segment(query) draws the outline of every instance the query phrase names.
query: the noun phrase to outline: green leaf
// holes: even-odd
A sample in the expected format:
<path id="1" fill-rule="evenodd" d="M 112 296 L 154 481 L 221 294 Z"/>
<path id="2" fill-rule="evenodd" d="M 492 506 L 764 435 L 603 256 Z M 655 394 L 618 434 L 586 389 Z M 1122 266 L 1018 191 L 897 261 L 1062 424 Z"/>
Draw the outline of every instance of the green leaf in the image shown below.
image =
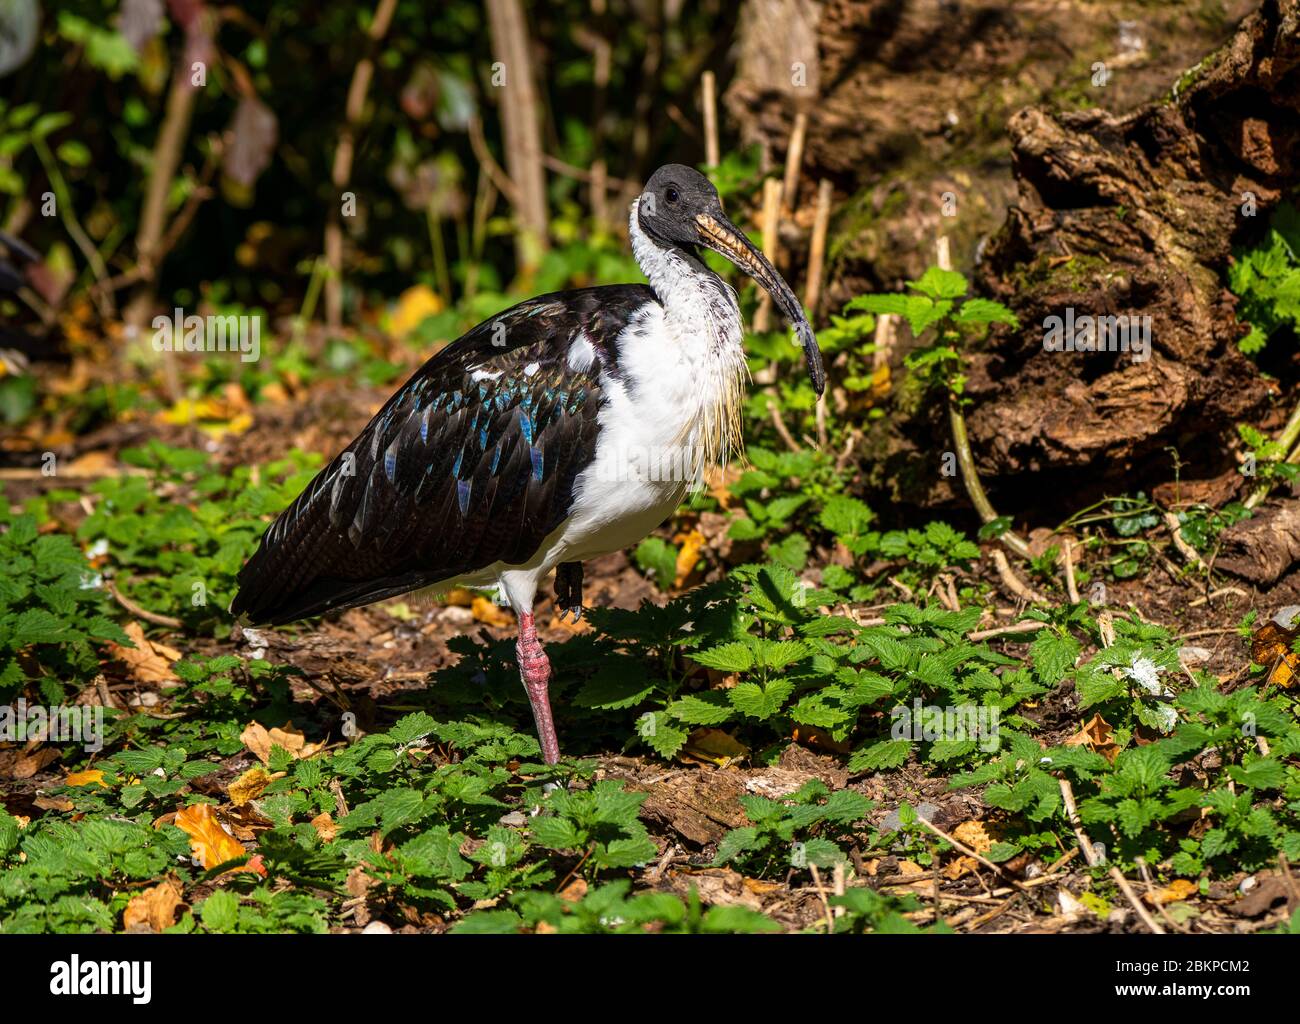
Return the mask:
<path id="1" fill-rule="evenodd" d="M 927 269 L 919 280 L 909 283 L 909 287 L 936 300 L 958 298 L 964 296 L 969 286 L 964 276 L 957 272 L 932 266 Z"/>
<path id="2" fill-rule="evenodd" d="M 239 898 L 229 890 L 221 889 L 215 891 L 199 905 L 198 910 L 205 929 L 214 932 L 231 932 L 236 929 L 239 915 Z"/>
<path id="3" fill-rule="evenodd" d="M 672 702 L 666 709 L 668 713 L 684 723 L 694 725 L 717 725 L 733 717 L 734 711 L 725 692 L 709 692 L 699 695 L 688 695 Z"/>
<path id="4" fill-rule="evenodd" d="M 692 660 L 707 667 L 724 672 L 741 672 L 753 669 L 755 662 L 754 650 L 747 644 L 740 642 L 732 642 L 701 651 L 694 652 L 689 655 Z"/>
<path id="5" fill-rule="evenodd" d="M 859 748 L 852 753 L 847 766 L 850 773 L 856 773 L 880 771 L 899 767 L 905 762 L 912 744 L 908 739 L 891 739 L 878 741 Z"/>
<path id="6" fill-rule="evenodd" d="M 733 706 L 747 716 L 765 720 L 778 713 L 792 694 L 795 685 L 787 679 L 770 680 L 765 686 L 752 682 L 740 682 L 728 692 Z"/>

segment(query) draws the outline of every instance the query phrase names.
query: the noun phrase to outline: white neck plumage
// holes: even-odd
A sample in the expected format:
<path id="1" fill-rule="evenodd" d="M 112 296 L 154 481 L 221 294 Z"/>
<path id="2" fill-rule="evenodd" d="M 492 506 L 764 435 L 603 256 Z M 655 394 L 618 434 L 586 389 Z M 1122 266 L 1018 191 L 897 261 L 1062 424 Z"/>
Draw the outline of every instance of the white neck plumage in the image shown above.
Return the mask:
<path id="1" fill-rule="evenodd" d="M 718 462 L 742 451 L 740 412 L 747 372 L 742 343 L 743 331 L 736 291 L 711 270 L 693 252 L 655 240 L 642 229 L 638 215 L 639 197 L 631 206 L 629 228 L 633 254 L 664 310 L 665 342 L 677 346 L 684 361 L 694 367 L 693 387 L 696 400 L 689 426 L 695 444 L 701 447 L 706 462 Z"/>

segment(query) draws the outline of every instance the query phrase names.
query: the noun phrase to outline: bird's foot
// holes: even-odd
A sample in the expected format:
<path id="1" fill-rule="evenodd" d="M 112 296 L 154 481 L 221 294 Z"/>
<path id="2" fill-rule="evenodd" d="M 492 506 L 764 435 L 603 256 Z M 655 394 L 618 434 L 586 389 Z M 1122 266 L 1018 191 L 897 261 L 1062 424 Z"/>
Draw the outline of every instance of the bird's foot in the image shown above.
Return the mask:
<path id="1" fill-rule="evenodd" d="M 584 612 L 582 596 L 583 578 L 583 567 L 581 562 L 570 562 L 557 565 L 554 586 L 556 604 L 560 611 L 557 617 L 560 621 L 564 621 L 566 615 L 572 615 L 575 624 L 581 621 Z"/>

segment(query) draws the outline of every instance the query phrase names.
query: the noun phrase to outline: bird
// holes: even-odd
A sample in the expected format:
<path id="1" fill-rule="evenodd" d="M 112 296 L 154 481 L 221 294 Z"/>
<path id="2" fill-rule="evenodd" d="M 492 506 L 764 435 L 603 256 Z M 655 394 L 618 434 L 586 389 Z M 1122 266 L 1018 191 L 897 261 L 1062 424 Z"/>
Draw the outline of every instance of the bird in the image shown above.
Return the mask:
<path id="1" fill-rule="evenodd" d="M 796 333 L 814 391 L 823 393 L 826 374 L 814 332 L 793 292 L 767 259 L 725 215 L 717 189 L 703 174 L 685 165 L 668 164 L 655 171 L 629 208 L 629 233 L 633 254 L 648 283 L 585 287 L 539 295 L 500 312 L 433 354 L 267 528 L 239 575 L 230 613 L 247 626 L 273 626 L 406 594 L 428 597 L 455 587 L 495 589 L 517 616 L 516 658 L 545 764 L 558 764 L 560 751 L 549 698 L 550 665 L 533 616 L 539 588 L 552 571 L 560 614 L 582 615 L 582 562 L 635 545 L 669 517 L 707 467 L 741 452 L 740 413 L 747 373 L 738 294 L 701 259 L 704 247 L 719 253 L 764 287 Z"/>

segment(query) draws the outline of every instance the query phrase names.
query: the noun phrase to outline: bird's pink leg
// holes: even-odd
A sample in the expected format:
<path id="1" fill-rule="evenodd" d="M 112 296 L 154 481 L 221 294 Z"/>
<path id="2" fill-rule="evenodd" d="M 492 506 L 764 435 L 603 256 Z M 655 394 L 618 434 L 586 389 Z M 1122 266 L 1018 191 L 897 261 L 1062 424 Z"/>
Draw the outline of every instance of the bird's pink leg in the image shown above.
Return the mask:
<path id="1" fill-rule="evenodd" d="M 550 675 L 550 664 L 542 645 L 537 636 L 533 613 L 519 614 L 519 633 L 516 648 L 521 678 L 529 698 L 544 759 L 547 764 L 556 764 L 559 759 L 559 747 L 549 702 L 548 687 Z"/>

